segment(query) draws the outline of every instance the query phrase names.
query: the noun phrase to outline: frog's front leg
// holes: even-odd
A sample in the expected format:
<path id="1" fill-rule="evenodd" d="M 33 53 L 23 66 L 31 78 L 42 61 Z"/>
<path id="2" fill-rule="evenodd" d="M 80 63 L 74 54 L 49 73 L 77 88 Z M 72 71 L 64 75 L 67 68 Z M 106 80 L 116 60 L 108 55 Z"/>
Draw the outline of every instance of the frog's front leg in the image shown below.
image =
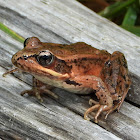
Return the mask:
<path id="1" fill-rule="evenodd" d="M 30 90 L 26 90 L 22 92 L 21 93 L 22 97 L 26 92 L 28 95 L 32 95 L 36 96 L 36 98 L 40 100 L 42 103 L 43 101 L 43 100 L 41 96 L 41 94 L 46 93 L 54 97 L 54 98 L 58 98 L 58 96 L 50 90 L 54 88 L 53 87 L 49 85 L 45 84 L 33 77 L 33 88 Z"/>
<path id="2" fill-rule="evenodd" d="M 99 100 L 100 101 L 93 106 L 86 110 L 85 115 L 84 113 L 84 117 L 86 120 L 90 120 L 90 117 L 89 119 L 88 114 L 96 110 L 97 110 L 97 113 L 95 115 L 94 120 L 97 124 L 98 120 L 99 115 L 102 113 L 102 112 L 112 110 L 113 106 L 113 101 L 109 91 L 108 90 L 106 86 L 102 80 L 101 79 L 101 78 L 94 76 L 79 76 L 81 77 L 76 77 L 75 80 L 76 82 L 80 82 L 79 83 L 84 85 L 84 87 L 91 88 L 95 90 L 96 90 L 96 95 Z"/>

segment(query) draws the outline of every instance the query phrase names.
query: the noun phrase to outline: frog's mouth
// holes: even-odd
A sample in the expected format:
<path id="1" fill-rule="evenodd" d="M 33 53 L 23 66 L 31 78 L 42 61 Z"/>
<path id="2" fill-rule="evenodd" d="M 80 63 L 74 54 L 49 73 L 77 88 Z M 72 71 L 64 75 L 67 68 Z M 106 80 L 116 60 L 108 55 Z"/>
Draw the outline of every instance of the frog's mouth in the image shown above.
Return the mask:
<path id="1" fill-rule="evenodd" d="M 61 74 L 49 69 L 45 68 L 46 69 L 42 68 L 44 69 L 41 68 L 40 70 L 42 70 L 51 75 L 55 77 L 64 78 L 69 78 L 69 75 L 67 74 Z M 18 72 L 22 70 L 21 69 L 17 67 L 12 69 L 11 69 L 4 73 L 3 76 L 4 77 L 7 75 L 12 73 L 18 71 Z"/>

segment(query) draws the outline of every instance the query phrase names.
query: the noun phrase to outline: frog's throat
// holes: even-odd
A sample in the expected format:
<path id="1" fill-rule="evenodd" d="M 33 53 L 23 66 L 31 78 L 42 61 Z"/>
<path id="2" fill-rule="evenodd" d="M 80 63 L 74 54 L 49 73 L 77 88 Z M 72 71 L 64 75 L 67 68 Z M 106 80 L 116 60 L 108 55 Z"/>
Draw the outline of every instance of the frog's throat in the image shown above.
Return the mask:
<path id="1" fill-rule="evenodd" d="M 61 74 L 54 71 L 50 69 L 45 68 L 41 67 L 43 68 L 40 68 L 40 70 L 45 71 L 47 73 L 51 74 L 53 76 L 61 78 L 69 78 L 69 76 L 66 72 L 66 74 Z"/>

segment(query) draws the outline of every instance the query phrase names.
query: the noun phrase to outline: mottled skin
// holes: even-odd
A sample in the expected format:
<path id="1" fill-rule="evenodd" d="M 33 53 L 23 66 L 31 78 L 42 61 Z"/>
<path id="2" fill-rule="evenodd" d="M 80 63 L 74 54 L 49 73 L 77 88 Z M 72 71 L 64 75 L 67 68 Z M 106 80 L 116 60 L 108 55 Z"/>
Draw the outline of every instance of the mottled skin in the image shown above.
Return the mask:
<path id="1" fill-rule="evenodd" d="M 28 38 L 25 42 L 25 48 L 17 53 L 12 57 L 12 61 L 14 65 L 23 71 L 27 72 L 31 74 L 35 77 L 34 80 L 34 88 L 30 91 L 26 91 L 21 94 L 27 92 L 30 94 L 35 94 L 41 101 L 42 99 L 40 95 L 43 91 L 50 92 L 51 87 L 57 87 L 62 88 L 71 92 L 83 94 L 87 94 L 91 92 L 96 91 L 96 95 L 100 102 L 96 104 L 88 109 L 85 113 L 84 118 L 89 120 L 88 115 L 89 113 L 95 110 L 98 110 L 94 118 L 94 121 L 97 122 L 97 119 L 100 114 L 105 111 L 107 112 L 106 116 L 114 110 L 119 109 L 129 89 L 130 85 L 130 79 L 128 73 L 127 63 L 124 56 L 121 52 L 115 52 L 111 54 L 103 50 L 99 50 L 88 45 L 86 43 L 80 42 L 69 45 L 56 44 L 52 43 L 42 43 L 37 37 Z M 91 102 L 95 103 L 93 100 L 90 100 L 90 104 Z"/>

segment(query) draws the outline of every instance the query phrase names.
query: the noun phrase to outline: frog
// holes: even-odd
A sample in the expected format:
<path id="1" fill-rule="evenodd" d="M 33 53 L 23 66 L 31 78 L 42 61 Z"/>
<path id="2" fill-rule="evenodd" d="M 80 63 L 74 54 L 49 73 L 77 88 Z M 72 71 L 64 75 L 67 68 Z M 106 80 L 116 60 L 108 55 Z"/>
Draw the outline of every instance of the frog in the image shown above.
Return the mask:
<path id="1" fill-rule="evenodd" d="M 98 102 L 92 99 L 89 100 L 90 107 L 85 111 L 84 115 L 84 119 L 90 120 L 89 113 L 96 112 L 93 118 L 95 123 L 98 123 L 98 119 L 101 114 L 105 112 L 105 120 L 111 112 L 117 110 L 118 112 L 127 94 L 131 84 L 131 79 L 129 74 L 127 62 L 125 58 L 124 54 L 118 51 L 113 52 L 112 54 L 105 50 L 100 50 L 89 45 L 83 42 L 79 42 L 71 44 L 60 44 L 54 43 L 42 42 L 36 37 L 28 37 L 24 42 L 24 48 L 13 55 L 12 60 L 13 65 L 17 68 L 11 70 L 3 75 L 9 74 L 19 70 L 31 74 L 33 77 L 33 89 L 24 91 L 20 94 L 23 95 L 26 93 L 36 96 L 41 102 L 43 101 L 42 96 L 43 92 L 50 94 L 56 98 L 59 97 L 51 91 L 55 87 L 66 90 L 68 92 L 82 95 L 93 94 L 97 95 Z"/>

